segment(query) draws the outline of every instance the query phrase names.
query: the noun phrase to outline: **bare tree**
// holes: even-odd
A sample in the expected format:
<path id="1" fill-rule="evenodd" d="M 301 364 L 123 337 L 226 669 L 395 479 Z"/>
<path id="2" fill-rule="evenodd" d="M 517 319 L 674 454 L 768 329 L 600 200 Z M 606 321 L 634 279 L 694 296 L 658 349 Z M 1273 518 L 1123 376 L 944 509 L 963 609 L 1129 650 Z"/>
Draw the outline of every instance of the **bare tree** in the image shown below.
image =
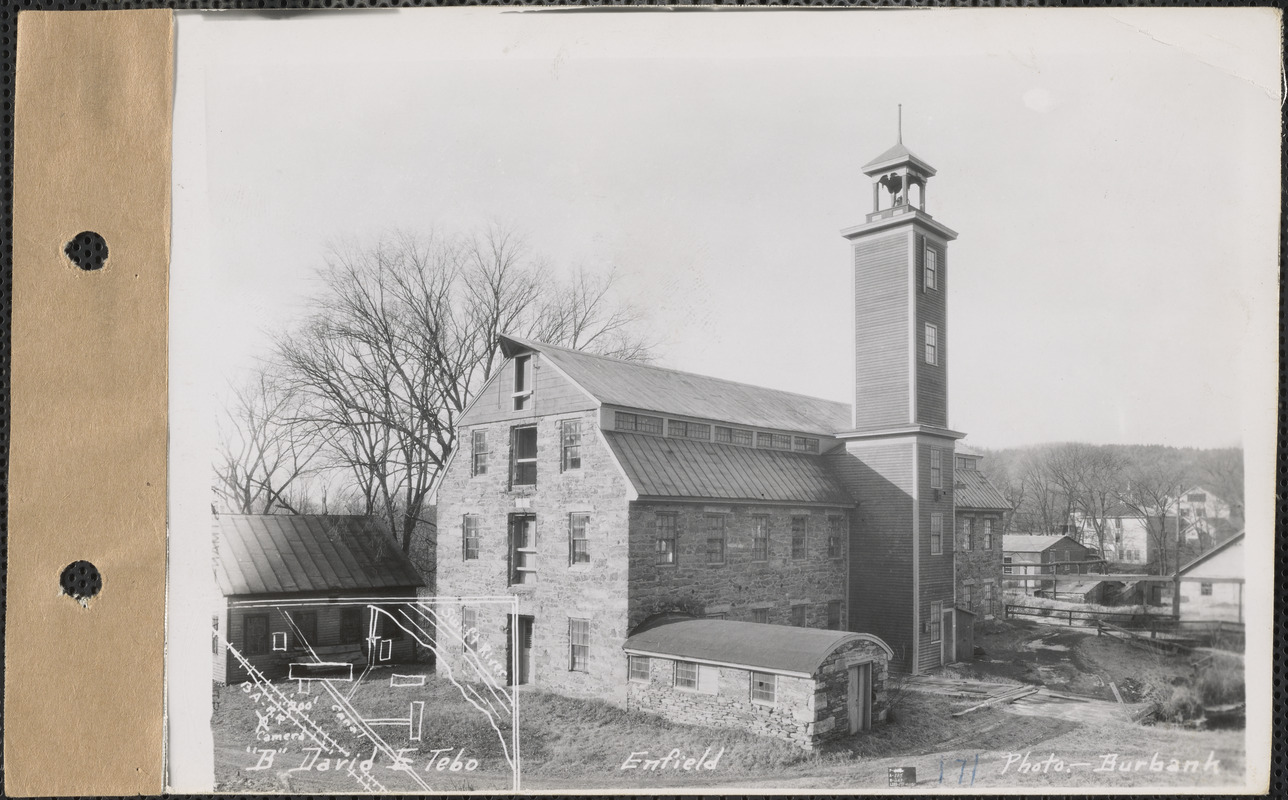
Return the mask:
<path id="1" fill-rule="evenodd" d="M 1244 500 L 1244 455 L 1242 447 L 1215 450 L 1204 453 L 1199 466 L 1199 478 L 1203 484 L 1229 505 L 1231 521 L 1236 525 L 1242 525 Z"/>
<path id="2" fill-rule="evenodd" d="M 1123 505 L 1145 520 L 1148 537 L 1156 552 L 1151 564 L 1159 575 L 1169 574 L 1178 566 L 1182 532 L 1179 515 L 1174 505 L 1192 482 L 1192 474 L 1187 464 L 1168 448 L 1158 447 L 1148 447 L 1137 450 L 1125 471 L 1125 485 L 1118 498 Z M 1168 526 L 1169 515 L 1174 518 L 1175 524 Z"/>
<path id="3" fill-rule="evenodd" d="M 1046 470 L 1066 500 L 1068 510 L 1076 512 L 1089 527 L 1097 548 L 1102 556 L 1106 553 L 1106 541 L 1111 513 L 1120 506 L 1119 497 L 1123 489 L 1125 459 L 1111 447 L 1077 443 L 1055 445 L 1046 452 Z"/>
<path id="4" fill-rule="evenodd" d="M 279 512 L 300 514 L 307 502 L 307 494 L 301 484 L 318 466 L 312 462 L 322 443 L 311 428 L 296 423 L 301 398 L 261 368 L 253 371 L 244 383 L 232 385 L 230 397 L 218 420 L 218 448 L 215 465 L 215 493 L 226 509 L 235 513 L 258 514 Z"/>

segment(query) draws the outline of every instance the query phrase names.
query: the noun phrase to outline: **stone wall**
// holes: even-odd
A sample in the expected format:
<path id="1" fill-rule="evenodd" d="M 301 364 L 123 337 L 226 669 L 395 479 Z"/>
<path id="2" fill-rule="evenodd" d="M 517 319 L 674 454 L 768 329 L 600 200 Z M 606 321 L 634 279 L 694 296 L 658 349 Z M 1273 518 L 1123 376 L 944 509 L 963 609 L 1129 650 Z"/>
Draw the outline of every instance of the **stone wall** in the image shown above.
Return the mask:
<path id="1" fill-rule="evenodd" d="M 958 606 L 968 609 L 977 614 L 977 620 L 990 619 L 1001 614 L 1003 562 L 1002 543 L 1002 523 L 1000 513 L 967 511 L 958 510 L 956 514 L 955 534 L 956 538 L 955 558 L 956 596 Z M 993 539 L 991 550 L 984 550 L 983 529 L 985 519 L 992 519 Z M 968 519 L 972 521 L 973 529 L 972 541 L 968 550 L 963 521 Z M 984 601 L 986 584 L 991 584 L 993 601 L 991 607 Z"/>
<path id="2" fill-rule="evenodd" d="M 649 682 L 629 681 L 628 708 L 657 714 L 672 721 L 713 727 L 745 730 L 754 734 L 786 740 L 805 749 L 812 749 L 823 741 L 848 735 L 848 709 L 849 665 L 856 660 L 871 660 L 873 681 L 873 722 L 883 719 L 886 700 L 885 681 L 888 671 L 886 652 L 873 642 L 861 641 L 843 644 L 827 657 L 812 678 L 776 675 L 775 702 L 771 705 L 751 700 L 751 668 L 705 665 L 699 667 L 717 674 L 715 681 L 699 680 L 709 691 L 681 690 L 674 685 L 675 660 L 650 657 Z"/>
<path id="3" fill-rule="evenodd" d="M 628 484 L 598 431 L 595 411 L 583 411 L 552 417 L 531 417 L 474 425 L 466 418 L 460 432 L 461 449 L 448 468 L 438 493 L 437 587 L 440 597 L 518 596 L 520 614 L 533 617 L 531 684 L 568 696 L 597 697 L 621 704 L 625 701 L 626 667 L 621 648 L 627 634 L 626 605 Z M 533 514 L 536 519 L 536 583 L 510 586 L 509 518 L 514 514 Z M 535 423 L 538 429 L 537 485 L 510 487 L 509 454 L 511 427 Z M 508 615 L 494 606 L 479 606 L 479 647 L 486 646 L 509 663 Z M 582 420 L 581 468 L 569 471 L 560 471 L 559 422 L 568 419 Z M 569 630 L 571 619 L 590 621 L 590 644 L 588 672 L 571 672 Z M 587 536 L 590 562 L 573 564 L 570 559 L 569 518 L 572 513 L 588 514 Z M 487 429 L 491 454 L 486 475 L 472 475 L 469 447 L 473 429 Z M 466 514 L 478 518 L 478 559 L 464 560 L 462 524 Z"/>
<path id="4" fill-rule="evenodd" d="M 847 510 L 746 504 L 634 502 L 630 510 L 630 587 L 629 622 L 632 627 L 656 613 L 678 609 L 698 616 L 722 614 L 729 620 L 756 621 L 756 609 L 764 609 L 766 623 L 793 624 L 793 607 L 803 607 L 805 627 L 828 628 L 828 603 L 839 603 L 839 629 L 845 629 L 845 567 L 848 554 L 848 517 Z M 657 518 L 660 513 L 676 515 L 676 563 L 657 564 Z M 723 564 L 707 563 L 708 514 L 725 518 L 725 556 Z M 757 517 L 766 517 L 770 526 L 768 560 L 754 560 L 753 533 Z M 792 558 L 792 517 L 808 518 L 807 554 L 801 559 Z M 836 552 L 828 555 L 829 516 L 841 520 Z"/>

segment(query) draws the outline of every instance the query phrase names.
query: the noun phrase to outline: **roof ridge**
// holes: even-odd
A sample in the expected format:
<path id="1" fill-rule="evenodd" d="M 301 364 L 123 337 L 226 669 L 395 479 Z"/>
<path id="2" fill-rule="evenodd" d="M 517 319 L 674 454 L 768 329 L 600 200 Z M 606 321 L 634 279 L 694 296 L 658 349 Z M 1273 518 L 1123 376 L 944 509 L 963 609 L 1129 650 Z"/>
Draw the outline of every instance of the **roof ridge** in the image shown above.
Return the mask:
<path id="1" fill-rule="evenodd" d="M 783 389 L 774 388 L 700 373 L 627 360 L 532 340 L 525 340 L 520 337 L 508 336 L 513 340 L 539 348 L 548 348 L 580 356 L 590 357 L 629 366 L 682 375 L 687 375 L 737 386 L 773 392 L 832 404 L 849 408 L 849 402 L 838 401 Z"/>

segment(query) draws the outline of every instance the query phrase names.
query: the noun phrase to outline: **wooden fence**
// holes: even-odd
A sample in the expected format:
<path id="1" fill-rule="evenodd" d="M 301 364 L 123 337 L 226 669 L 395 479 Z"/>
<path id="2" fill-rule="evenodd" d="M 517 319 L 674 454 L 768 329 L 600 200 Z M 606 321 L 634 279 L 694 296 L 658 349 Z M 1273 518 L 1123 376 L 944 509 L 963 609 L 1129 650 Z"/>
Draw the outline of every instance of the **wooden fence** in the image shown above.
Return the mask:
<path id="1" fill-rule="evenodd" d="M 1173 642 L 1183 645 L 1204 645 L 1233 650 L 1243 650 L 1245 643 L 1245 624 L 1221 620 L 1176 620 L 1169 615 L 1134 612 L 1111 612 L 1075 609 L 1060 609 L 1007 603 L 1004 607 L 1006 619 L 1032 619 L 1041 623 L 1074 627 L 1096 628 L 1099 635 L 1106 628 L 1162 642 Z"/>

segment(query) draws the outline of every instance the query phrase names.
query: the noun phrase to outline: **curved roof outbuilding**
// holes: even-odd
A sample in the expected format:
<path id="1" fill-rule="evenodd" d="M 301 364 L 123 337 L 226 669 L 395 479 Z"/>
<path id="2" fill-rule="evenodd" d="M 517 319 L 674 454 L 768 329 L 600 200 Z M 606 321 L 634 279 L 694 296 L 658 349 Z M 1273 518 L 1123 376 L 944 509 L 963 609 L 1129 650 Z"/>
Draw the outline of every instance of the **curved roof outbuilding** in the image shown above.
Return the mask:
<path id="1" fill-rule="evenodd" d="M 891 658 L 894 652 L 884 641 L 872 634 L 715 619 L 691 619 L 661 624 L 635 633 L 626 640 L 623 649 L 632 654 L 705 662 L 713 664 L 812 677 L 826 658 L 842 645 L 856 641 L 867 641 L 876 644 Z"/>

